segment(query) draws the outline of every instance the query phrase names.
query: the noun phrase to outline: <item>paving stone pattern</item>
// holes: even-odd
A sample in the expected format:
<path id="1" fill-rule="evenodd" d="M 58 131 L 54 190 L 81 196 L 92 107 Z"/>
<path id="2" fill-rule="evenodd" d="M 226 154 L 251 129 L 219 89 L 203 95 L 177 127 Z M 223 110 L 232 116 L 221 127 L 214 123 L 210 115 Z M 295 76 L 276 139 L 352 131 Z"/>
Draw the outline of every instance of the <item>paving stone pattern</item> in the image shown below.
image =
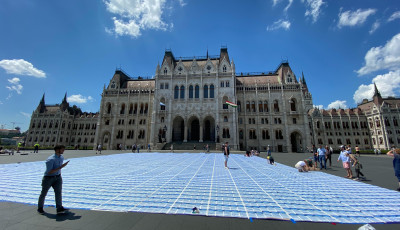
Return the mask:
<path id="1" fill-rule="evenodd" d="M 267 164 L 265 159 L 254 157 L 248 158 L 241 155 L 231 155 L 228 162 L 229 169 L 224 169 L 224 156 L 219 153 L 176 154 L 170 153 L 149 153 L 143 154 L 128 153 L 114 155 L 74 158 L 63 170 L 63 204 L 68 208 L 125 212 L 140 212 L 197 215 L 261 219 L 279 219 L 297 221 L 339 223 L 400 223 L 400 197 L 398 192 L 332 175 L 320 171 L 316 172 L 300 173 L 294 168 L 280 164 L 272 165 Z M 0 164 L 0 200 L 31 204 L 36 204 L 41 188 L 41 181 L 45 167 L 44 161 L 15 164 Z M 54 206 L 54 194 L 51 188 L 46 199 L 46 205 Z M 198 208 L 201 213 L 193 213 L 194 206 Z"/>

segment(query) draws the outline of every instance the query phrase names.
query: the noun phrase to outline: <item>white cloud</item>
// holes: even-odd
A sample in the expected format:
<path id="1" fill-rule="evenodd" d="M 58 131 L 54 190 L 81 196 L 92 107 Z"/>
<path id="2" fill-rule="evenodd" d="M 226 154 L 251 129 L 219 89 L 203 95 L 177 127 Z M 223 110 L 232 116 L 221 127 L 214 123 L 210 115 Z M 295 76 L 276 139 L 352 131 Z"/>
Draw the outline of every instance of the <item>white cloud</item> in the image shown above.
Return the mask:
<path id="1" fill-rule="evenodd" d="M 184 7 L 183 6 L 187 5 L 186 1 L 185 3 L 184 0 L 178 0 L 180 5 L 180 6 Z"/>
<path id="2" fill-rule="evenodd" d="M 333 108 L 337 109 L 342 108 L 340 109 L 345 109 L 347 108 L 346 101 L 343 101 L 337 100 L 329 104 L 327 108 L 329 109 L 333 109 Z"/>
<path id="3" fill-rule="evenodd" d="M 375 83 L 382 97 L 394 96 L 398 96 L 400 91 L 400 70 L 396 70 L 398 71 L 390 71 L 389 73 L 381 75 L 378 75 L 373 79 L 371 84 L 367 85 L 362 84 L 359 87 L 356 91 L 353 96 L 355 103 L 359 103 L 364 99 L 366 99 L 371 100 L 373 96 L 374 92 L 374 84 L 372 83 Z"/>
<path id="4" fill-rule="evenodd" d="M 400 19 L 400 11 L 396 11 L 398 12 L 395 12 L 389 17 L 388 22 L 398 19 Z"/>
<path id="5" fill-rule="evenodd" d="M 106 29 L 107 32 L 113 31 L 117 37 L 118 36 L 128 35 L 135 38 L 140 36 L 142 30 L 151 29 L 161 30 L 165 30 L 170 26 L 162 20 L 163 11 L 166 7 L 166 0 L 106 0 L 105 3 L 106 7 L 109 12 L 117 15 L 117 17 L 113 17 L 114 27 L 113 29 Z M 182 7 L 185 4 L 183 0 L 178 1 Z"/>
<path id="6" fill-rule="evenodd" d="M 369 32 L 369 34 L 371 34 L 375 32 L 380 26 L 380 22 L 378 21 L 376 21 L 372 26 Z"/>
<path id="7" fill-rule="evenodd" d="M 344 26 L 354 26 L 363 24 L 367 19 L 370 16 L 376 13 L 376 9 L 369 9 L 363 10 L 359 9 L 356 11 L 350 11 L 341 12 L 339 14 L 339 18 L 338 27 L 340 28 Z"/>
<path id="8" fill-rule="evenodd" d="M 85 97 L 79 94 L 77 95 L 72 95 L 67 98 L 67 101 L 70 102 L 81 104 L 83 104 L 93 100 L 93 98 L 91 96 Z"/>
<path id="9" fill-rule="evenodd" d="M 284 10 L 286 13 L 291 6 L 293 2 L 293 0 L 289 0 L 288 3 L 288 4 L 284 9 Z"/>
<path id="10" fill-rule="evenodd" d="M 28 118 L 32 117 L 31 116 L 31 114 L 23 112 L 20 112 L 22 115 Z"/>
<path id="11" fill-rule="evenodd" d="M 272 0 L 273 2 L 273 6 L 277 5 L 277 3 L 278 3 L 283 0 Z"/>
<path id="12" fill-rule="evenodd" d="M 5 59 L 0 61 L 0 67 L 1 67 L 6 70 L 7 74 L 24 75 L 31 76 L 39 78 L 45 78 L 46 74 L 41 70 L 35 68 L 31 63 L 26 61 L 22 59 L 18 59 L 8 60 Z"/>
<path id="13" fill-rule="evenodd" d="M 385 44 L 385 46 L 373 47 L 369 50 L 365 56 L 365 65 L 356 72 L 360 75 L 368 74 L 372 72 L 385 69 L 392 70 L 396 70 L 400 69 L 400 33 L 395 35 L 392 39 Z"/>
<path id="14" fill-rule="evenodd" d="M 20 79 L 18 78 L 11 78 L 13 79 L 8 79 L 8 81 L 11 85 L 10 86 L 6 86 L 6 88 L 12 91 L 16 91 L 18 94 L 22 94 L 22 91 L 23 87 L 20 83 L 19 85 Z"/>
<path id="15" fill-rule="evenodd" d="M 276 30 L 281 28 L 287 30 L 291 29 L 290 28 L 291 23 L 289 21 L 281 20 L 283 19 L 279 20 L 275 22 L 270 26 L 267 27 L 267 31 L 271 31 Z"/>
<path id="16" fill-rule="evenodd" d="M 303 4 L 305 1 L 307 9 L 305 13 L 305 16 L 309 16 L 312 17 L 312 20 L 314 24 L 317 21 L 322 9 L 321 9 L 324 4 L 327 4 L 322 0 L 302 0 Z"/>
<path id="17" fill-rule="evenodd" d="M 15 77 L 16 78 L 8 79 L 8 81 L 12 84 L 18 84 L 20 81 L 20 79 Z"/>

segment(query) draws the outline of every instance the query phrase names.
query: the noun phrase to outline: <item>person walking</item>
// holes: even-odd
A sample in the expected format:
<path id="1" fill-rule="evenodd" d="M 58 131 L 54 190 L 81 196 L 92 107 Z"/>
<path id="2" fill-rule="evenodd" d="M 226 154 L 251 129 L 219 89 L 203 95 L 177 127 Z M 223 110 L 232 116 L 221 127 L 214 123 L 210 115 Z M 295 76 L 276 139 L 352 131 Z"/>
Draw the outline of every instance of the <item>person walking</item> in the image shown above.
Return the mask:
<path id="1" fill-rule="evenodd" d="M 38 153 L 39 147 L 40 146 L 37 142 L 34 146 L 34 153 Z"/>
<path id="2" fill-rule="evenodd" d="M 228 169 L 229 169 L 227 165 L 228 160 L 229 158 L 229 154 L 230 154 L 228 142 L 226 142 L 224 146 L 224 150 L 225 164 L 225 168 Z"/>
<path id="3" fill-rule="evenodd" d="M 400 191 L 400 150 L 399 148 L 397 149 L 393 149 L 391 150 L 386 154 L 393 157 L 393 167 L 395 172 L 395 176 L 398 178 L 399 184 L 399 188 L 398 186 L 397 191 Z"/>
<path id="4" fill-rule="evenodd" d="M 357 157 L 360 157 L 360 149 L 357 145 L 355 148 L 355 149 Z"/>
<path id="5" fill-rule="evenodd" d="M 353 177 L 352 172 L 350 166 L 350 158 L 349 153 L 345 150 L 345 146 L 343 144 L 341 147 L 341 151 L 337 161 L 341 160 L 343 165 L 343 168 L 346 170 L 347 174 L 346 178 L 351 178 Z"/>
<path id="6" fill-rule="evenodd" d="M 64 208 L 62 205 L 62 185 L 63 181 L 61 175 L 61 169 L 65 167 L 70 162 L 63 163 L 64 158 L 63 155 L 66 146 L 60 145 L 56 145 L 54 148 L 55 154 L 49 157 L 46 161 L 46 170 L 43 177 L 42 182 L 42 188 L 41 193 L 38 200 L 38 207 L 37 212 L 42 215 L 45 213 L 43 208 L 44 206 L 45 198 L 51 186 L 54 189 L 56 206 L 57 210 L 57 214 L 61 214 L 67 212 L 69 209 Z"/>
<path id="7" fill-rule="evenodd" d="M 326 157 L 325 166 L 328 160 L 329 160 L 329 164 L 330 164 L 329 166 L 331 167 L 331 161 L 332 152 L 328 146 L 325 147 L 326 151 Z"/>
<path id="8" fill-rule="evenodd" d="M 326 166 L 326 149 L 321 146 L 323 145 L 319 145 L 319 148 L 317 149 L 318 155 L 318 160 L 320 164 L 320 169 L 322 170 L 323 168 L 327 169 Z"/>
<path id="9" fill-rule="evenodd" d="M 97 147 L 96 155 L 97 153 L 101 154 L 102 149 L 102 145 L 100 143 Z"/>

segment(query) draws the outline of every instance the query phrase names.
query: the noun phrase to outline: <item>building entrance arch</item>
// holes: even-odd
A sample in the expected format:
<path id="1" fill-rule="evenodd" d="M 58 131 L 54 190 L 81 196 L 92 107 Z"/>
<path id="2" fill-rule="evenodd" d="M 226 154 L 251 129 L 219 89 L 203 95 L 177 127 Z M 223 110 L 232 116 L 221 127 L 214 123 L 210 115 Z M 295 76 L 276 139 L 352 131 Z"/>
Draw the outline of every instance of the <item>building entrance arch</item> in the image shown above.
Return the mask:
<path id="1" fill-rule="evenodd" d="M 301 152 L 304 150 L 302 149 L 301 134 L 299 132 L 295 131 L 296 132 L 292 132 L 290 136 L 291 146 L 291 151 L 294 152 Z"/>
<path id="2" fill-rule="evenodd" d="M 198 118 L 196 117 L 192 118 L 191 118 L 189 122 L 190 124 L 189 136 L 191 141 L 199 141 L 200 139 L 200 123 Z"/>
<path id="3" fill-rule="evenodd" d="M 172 135 L 172 141 L 183 141 L 184 139 L 184 119 L 182 117 L 178 116 L 173 120 Z"/>
<path id="4" fill-rule="evenodd" d="M 215 121 L 213 117 L 207 117 L 204 119 L 204 123 L 203 130 L 204 128 L 203 136 L 203 140 L 206 141 L 215 141 Z"/>

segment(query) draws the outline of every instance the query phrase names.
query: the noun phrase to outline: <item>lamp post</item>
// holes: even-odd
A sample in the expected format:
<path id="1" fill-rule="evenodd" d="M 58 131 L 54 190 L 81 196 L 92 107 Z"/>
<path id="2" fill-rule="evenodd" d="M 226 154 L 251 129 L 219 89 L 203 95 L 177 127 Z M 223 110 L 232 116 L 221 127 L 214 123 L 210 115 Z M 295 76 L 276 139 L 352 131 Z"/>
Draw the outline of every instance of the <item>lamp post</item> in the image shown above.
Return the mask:
<path id="1" fill-rule="evenodd" d="M 217 124 L 216 128 L 217 136 L 216 142 L 219 143 L 219 127 Z"/>

